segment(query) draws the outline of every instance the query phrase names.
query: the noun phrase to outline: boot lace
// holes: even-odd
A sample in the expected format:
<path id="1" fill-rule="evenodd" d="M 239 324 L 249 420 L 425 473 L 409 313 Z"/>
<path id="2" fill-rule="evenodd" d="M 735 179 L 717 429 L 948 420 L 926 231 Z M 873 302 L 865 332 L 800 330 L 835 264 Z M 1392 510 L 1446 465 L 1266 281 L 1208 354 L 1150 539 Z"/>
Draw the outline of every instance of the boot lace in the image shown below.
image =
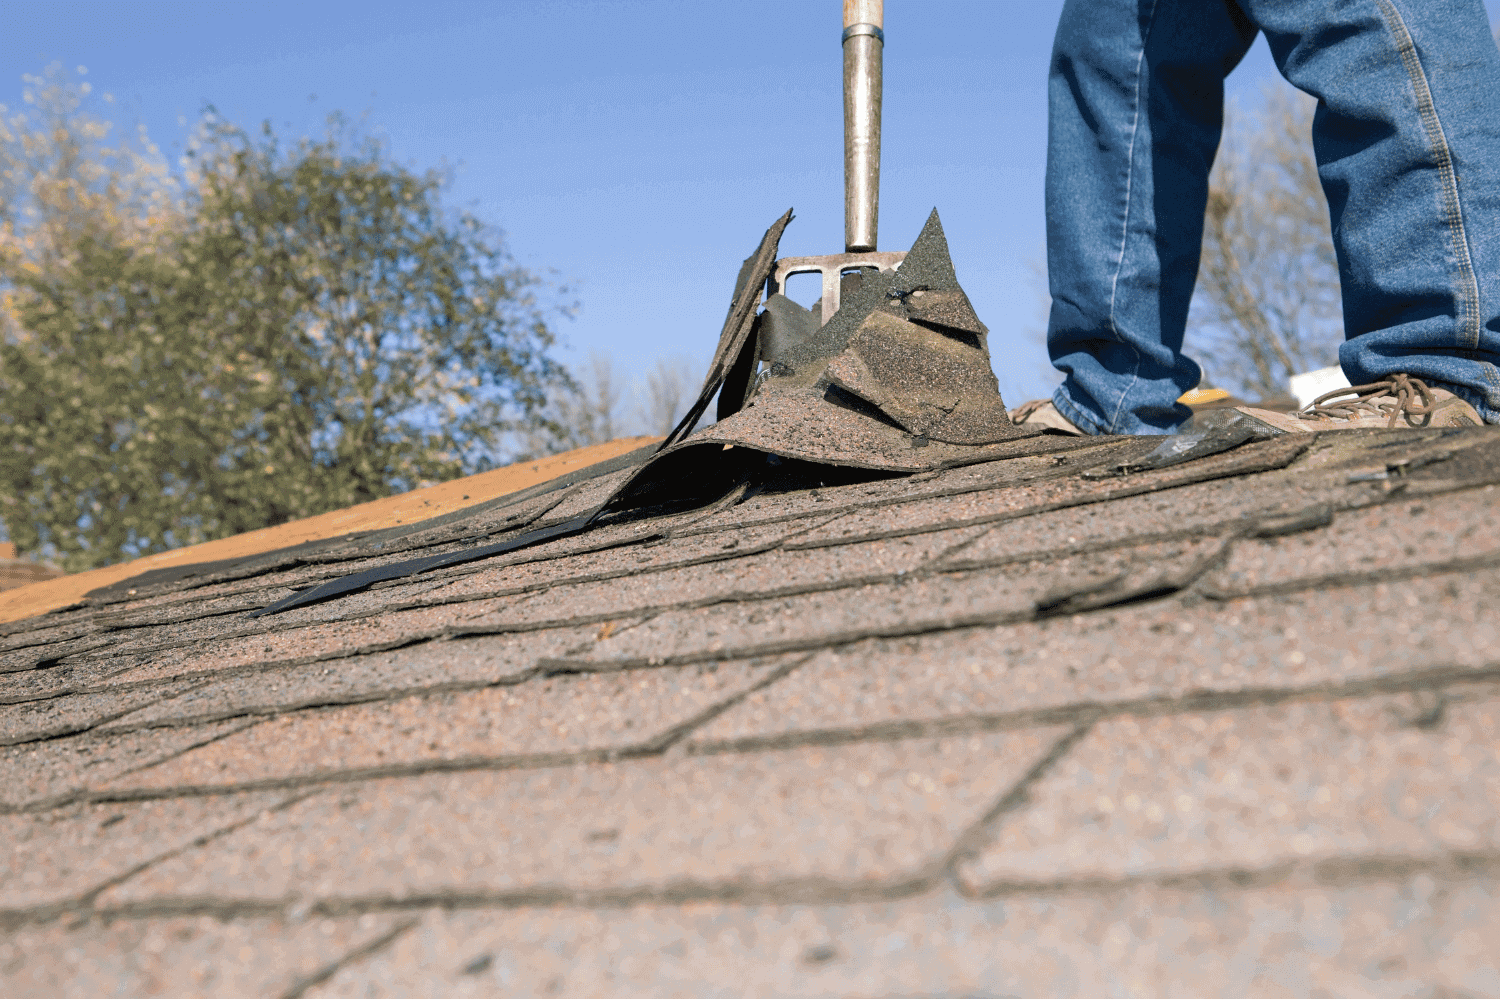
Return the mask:
<path id="1" fill-rule="evenodd" d="M 1303 419 L 1355 419 L 1366 416 L 1387 416 L 1387 428 L 1394 428 L 1401 417 L 1410 427 L 1423 427 L 1430 422 L 1435 403 L 1431 390 L 1419 379 L 1403 374 L 1396 374 L 1384 380 L 1364 385 L 1347 387 L 1323 394 L 1295 415 Z"/>

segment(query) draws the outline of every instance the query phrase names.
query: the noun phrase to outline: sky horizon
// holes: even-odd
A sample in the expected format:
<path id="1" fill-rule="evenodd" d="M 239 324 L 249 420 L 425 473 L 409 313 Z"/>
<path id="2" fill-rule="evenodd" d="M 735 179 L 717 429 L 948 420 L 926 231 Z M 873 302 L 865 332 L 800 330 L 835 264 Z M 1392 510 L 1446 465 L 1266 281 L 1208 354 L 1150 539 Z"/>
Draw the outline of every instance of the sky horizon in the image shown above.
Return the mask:
<path id="1" fill-rule="evenodd" d="M 583 307 L 575 320 L 559 323 L 566 364 L 581 365 L 591 350 L 606 350 L 629 375 L 638 376 L 659 356 L 686 355 L 700 372 L 711 353 L 740 262 L 772 221 L 790 206 L 798 215 L 780 246 L 783 256 L 842 252 L 842 141 L 838 2 L 763 2 L 752 7 L 666 2 L 437 3 L 211 3 L 69 0 L 47 3 L 5 1 L 0 104 L 21 111 L 22 74 L 39 74 L 50 62 L 86 67 L 92 87 L 116 95 L 119 127 L 142 125 L 167 157 L 175 160 L 205 104 L 244 128 L 269 119 L 285 137 L 319 134 L 329 111 L 360 117 L 399 162 L 420 170 L 447 164 L 454 178 L 447 199 L 504 231 L 517 262 L 575 285 Z M 991 350 L 1002 391 L 1011 406 L 1047 390 L 1049 368 L 1037 333 L 1044 320 L 1042 176 L 1045 156 L 1045 74 L 1059 0 L 990 0 L 986 2 L 887 0 L 880 248 L 906 249 L 935 205 L 940 210 L 960 280 L 991 331 Z M 1229 96 L 1253 105 L 1262 87 L 1279 79 L 1260 40 L 1228 80 Z M 1485 0 L 1492 24 L 1500 17 L 1500 0 Z"/>

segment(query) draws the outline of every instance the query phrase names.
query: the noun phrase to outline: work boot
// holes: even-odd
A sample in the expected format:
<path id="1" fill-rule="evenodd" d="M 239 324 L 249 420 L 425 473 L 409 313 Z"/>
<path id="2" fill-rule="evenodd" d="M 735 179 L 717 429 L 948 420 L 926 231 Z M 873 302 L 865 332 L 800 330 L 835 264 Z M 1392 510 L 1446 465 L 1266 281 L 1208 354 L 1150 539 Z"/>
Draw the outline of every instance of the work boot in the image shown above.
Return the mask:
<path id="1" fill-rule="evenodd" d="M 1010 419 L 1014 424 L 1047 430 L 1073 436 L 1086 436 L 1087 432 L 1083 431 L 1069 420 L 1058 410 L 1050 399 L 1028 401 L 1009 412 Z"/>
<path id="2" fill-rule="evenodd" d="M 1303 410 L 1287 413 L 1244 407 L 1237 409 L 1283 431 L 1298 432 L 1368 428 L 1430 428 L 1480 426 L 1484 422 L 1473 406 L 1450 391 L 1429 386 L 1419 379 L 1403 374 L 1395 374 L 1379 382 L 1343 388 L 1320 396 Z"/>

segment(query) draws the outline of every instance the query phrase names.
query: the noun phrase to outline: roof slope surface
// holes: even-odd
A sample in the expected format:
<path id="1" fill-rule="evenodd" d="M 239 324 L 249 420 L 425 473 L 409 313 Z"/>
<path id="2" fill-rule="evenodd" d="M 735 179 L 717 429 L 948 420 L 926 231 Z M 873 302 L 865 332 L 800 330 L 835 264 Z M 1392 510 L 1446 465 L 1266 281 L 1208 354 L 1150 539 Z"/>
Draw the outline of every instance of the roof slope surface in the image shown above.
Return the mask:
<path id="1" fill-rule="evenodd" d="M 257 619 L 247 613 L 348 572 L 563 521 L 593 507 L 630 473 L 607 465 L 424 524 L 119 582 L 72 608 L 4 625 L 0 640 L 0 823 L 10 850 L 0 876 L 0 993 L 31 994 L 1026 994 L 1500 993 L 1494 941 L 1500 938 L 1500 624 L 1500 430 L 1481 429 L 1284 436 L 1165 469 L 1120 474 L 1153 440 L 1028 438 L 1006 459 L 900 478 L 786 462 L 710 507 L 646 510 L 570 537 Z"/>

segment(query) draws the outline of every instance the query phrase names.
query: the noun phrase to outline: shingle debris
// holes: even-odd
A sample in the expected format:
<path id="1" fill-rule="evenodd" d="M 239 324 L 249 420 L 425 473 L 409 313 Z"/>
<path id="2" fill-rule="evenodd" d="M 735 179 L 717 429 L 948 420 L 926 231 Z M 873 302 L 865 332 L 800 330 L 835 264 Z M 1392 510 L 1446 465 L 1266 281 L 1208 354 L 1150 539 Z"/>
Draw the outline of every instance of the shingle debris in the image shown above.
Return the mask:
<path id="1" fill-rule="evenodd" d="M 478 546 L 452 549 L 373 566 L 280 598 L 254 615 L 275 614 L 410 576 L 522 550 L 670 507 L 697 507 L 734 498 L 758 485 L 769 465 L 790 459 L 837 467 L 904 472 L 952 467 L 1018 454 L 1012 444 L 1037 433 L 1012 424 L 992 370 L 984 326 L 957 281 L 938 214 L 935 210 L 897 269 L 852 276 L 849 299 L 824 326 L 798 322 L 798 333 L 764 331 L 756 305 L 774 264 L 779 240 L 791 217 L 790 209 L 767 230 L 755 252 L 743 264 L 705 384 L 683 419 L 654 453 L 612 481 L 602 475 L 593 501 L 544 507 L 513 533 Z M 1144 466 L 1154 468 L 1233 447 L 1253 438 L 1239 426 L 1234 433 L 1200 434 L 1191 450 Z M 695 435 L 694 425 L 717 395 L 719 423 Z"/>

